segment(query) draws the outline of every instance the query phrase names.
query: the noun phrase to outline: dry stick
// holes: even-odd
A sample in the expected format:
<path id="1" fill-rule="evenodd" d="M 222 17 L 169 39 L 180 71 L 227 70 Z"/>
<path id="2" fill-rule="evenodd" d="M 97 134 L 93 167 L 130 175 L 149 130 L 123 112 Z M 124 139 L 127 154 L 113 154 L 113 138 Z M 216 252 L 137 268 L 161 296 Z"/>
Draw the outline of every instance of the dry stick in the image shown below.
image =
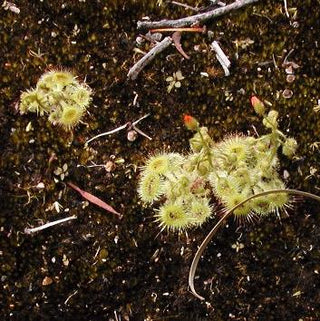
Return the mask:
<path id="1" fill-rule="evenodd" d="M 201 23 L 205 21 L 225 14 L 233 10 L 235 10 L 252 3 L 259 1 L 260 0 L 240 0 L 220 8 L 211 10 L 207 12 L 198 14 L 188 17 L 175 20 L 164 20 L 152 22 L 153 21 L 138 21 L 137 26 L 138 29 L 151 29 L 169 27 L 183 27 Z"/>
<path id="2" fill-rule="evenodd" d="M 211 47 L 216 53 L 216 55 L 217 59 L 223 68 L 225 73 L 225 76 L 229 76 L 230 74 L 229 68 L 231 64 L 230 60 L 228 58 L 221 48 L 217 41 L 213 41 L 211 45 Z"/>
<path id="3" fill-rule="evenodd" d="M 78 217 L 74 215 L 69 217 L 68 217 L 54 221 L 50 222 L 40 226 L 33 228 L 25 228 L 24 232 L 27 234 L 29 234 L 45 229 L 55 225 L 60 224 L 67 221 L 72 220 L 77 218 Z"/>
<path id="4" fill-rule="evenodd" d="M 199 295 L 196 291 L 194 285 L 194 279 L 198 263 L 206 247 L 219 228 L 226 219 L 238 208 L 247 202 L 258 197 L 270 194 L 284 193 L 293 195 L 297 195 L 306 197 L 311 198 L 320 202 L 320 197 L 316 195 L 298 190 L 290 189 L 286 190 L 280 189 L 271 190 L 262 192 L 254 195 L 248 198 L 241 202 L 225 213 L 208 234 L 198 249 L 193 259 L 192 263 L 190 267 L 188 281 L 191 292 L 195 296 L 201 300 L 205 300 L 205 298 Z"/>
<path id="5" fill-rule="evenodd" d="M 152 33 L 156 33 L 157 32 L 161 33 L 166 32 L 176 32 L 174 31 L 184 32 L 199 33 L 197 32 L 204 33 L 206 32 L 206 27 L 204 26 L 202 27 L 194 27 L 176 28 L 166 28 L 152 29 L 148 30 Z"/>
<path id="6" fill-rule="evenodd" d="M 129 71 L 127 75 L 128 78 L 134 80 L 138 77 L 138 74 L 142 71 L 144 67 L 148 64 L 154 59 L 156 55 L 160 53 L 168 47 L 172 42 L 172 41 L 171 37 L 166 37 L 154 47 L 136 63 Z"/>
<path id="7" fill-rule="evenodd" d="M 175 1 L 171 1 L 171 3 L 185 8 L 185 9 L 189 9 L 195 11 L 197 11 L 197 12 L 201 9 L 193 7 L 186 4 Z"/>

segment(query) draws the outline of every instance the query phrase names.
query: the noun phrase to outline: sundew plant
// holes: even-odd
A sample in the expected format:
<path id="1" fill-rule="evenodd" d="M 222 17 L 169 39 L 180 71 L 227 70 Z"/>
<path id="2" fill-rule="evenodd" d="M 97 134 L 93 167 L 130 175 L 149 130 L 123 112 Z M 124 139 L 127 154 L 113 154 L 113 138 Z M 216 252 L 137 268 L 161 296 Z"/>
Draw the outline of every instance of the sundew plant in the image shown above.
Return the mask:
<path id="1" fill-rule="evenodd" d="M 160 204 L 155 216 L 162 230 L 178 231 L 203 224 L 207 219 L 214 215 L 214 209 L 217 204 L 212 204 L 212 199 L 217 199 L 224 209 L 224 213 L 205 238 L 197 250 L 190 267 L 188 280 L 190 289 L 194 296 L 199 299 L 204 300 L 195 290 L 194 279 L 198 263 L 206 247 L 224 221 L 232 214 L 240 221 L 251 221 L 254 216 L 263 217 L 269 214 L 277 213 L 290 205 L 289 195 L 299 195 L 320 201 L 320 197 L 310 193 L 293 189 L 287 189 L 278 172 L 279 164 L 278 151 L 289 158 L 293 157 L 297 148 L 297 143 L 294 138 L 286 136 L 278 127 L 278 113 L 275 109 L 267 112 L 264 104 L 257 97 L 253 96 L 250 101 L 257 114 L 262 117 L 263 124 L 268 131 L 265 135 L 255 137 L 243 135 L 229 135 L 219 142 L 214 142 L 211 138 L 206 127 L 200 127 L 198 121 L 190 115 L 184 115 L 184 121 L 187 128 L 196 133 L 190 140 L 191 151 L 187 156 L 176 153 L 163 153 L 149 157 L 142 171 L 138 191 L 142 201 L 147 204 Z"/>
<path id="2" fill-rule="evenodd" d="M 69 129 L 77 125 L 83 116 L 91 101 L 91 89 L 84 83 L 80 83 L 74 75 L 70 71 L 54 70 L 45 73 L 41 76 L 34 89 L 27 90 L 21 94 L 19 108 L 21 113 L 32 112 L 36 113 L 41 116 L 45 114 L 49 115 L 48 119 L 51 123 L 60 125 L 66 129 Z"/>
<path id="3" fill-rule="evenodd" d="M 282 190 L 286 188 L 277 171 L 279 165 L 278 150 L 281 149 L 282 154 L 290 158 L 294 155 L 298 144 L 295 139 L 287 136 L 278 129 L 278 113 L 275 109 L 266 112 L 264 104 L 257 98 L 253 96 L 252 104 L 257 114 L 261 116 L 263 124 L 269 132 L 264 135 L 257 137 L 242 135 L 231 135 L 218 142 L 214 142 L 211 138 L 206 127 L 200 127 L 196 119 L 188 115 L 184 115 L 184 121 L 187 128 L 195 132 L 194 136 L 190 140 L 191 151 L 187 156 L 176 153 L 160 153 L 149 158 L 142 170 L 138 191 L 142 201 L 147 204 L 159 203 L 160 207 L 156 211 L 155 216 L 161 228 L 175 231 L 201 225 L 214 214 L 215 204 L 210 201 L 215 197 L 223 207 L 227 211 L 256 194 L 271 190 Z M 262 197 L 253 199 L 236 208 L 233 213 L 239 221 L 250 220 L 255 216 L 263 216 L 280 211 L 289 205 L 289 196 L 285 193 L 279 194 L 269 194 Z"/>

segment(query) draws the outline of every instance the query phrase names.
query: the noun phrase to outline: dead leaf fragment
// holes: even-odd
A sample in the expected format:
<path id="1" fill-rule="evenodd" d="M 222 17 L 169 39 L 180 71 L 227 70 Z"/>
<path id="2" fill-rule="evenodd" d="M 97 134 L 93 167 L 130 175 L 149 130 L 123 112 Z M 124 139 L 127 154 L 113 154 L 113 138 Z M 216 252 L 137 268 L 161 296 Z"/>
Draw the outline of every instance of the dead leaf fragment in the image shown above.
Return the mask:
<path id="1" fill-rule="evenodd" d="M 114 209 L 109 205 L 97 197 L 85 191 L 84 191 L 77 186 L 70 182 L 68 182 L 67 185 L 75 190 L 84 198 L 90 202 L 112 213 L 122 218 L 122 215 Z"/>
<path id="2" fill-rule="evenodd" d="M 44 286 L 46 286 L 52 284 L 53 282 L 52 278 L 51 278 L 47 276 L 43 279 L 42 284 Z"/>

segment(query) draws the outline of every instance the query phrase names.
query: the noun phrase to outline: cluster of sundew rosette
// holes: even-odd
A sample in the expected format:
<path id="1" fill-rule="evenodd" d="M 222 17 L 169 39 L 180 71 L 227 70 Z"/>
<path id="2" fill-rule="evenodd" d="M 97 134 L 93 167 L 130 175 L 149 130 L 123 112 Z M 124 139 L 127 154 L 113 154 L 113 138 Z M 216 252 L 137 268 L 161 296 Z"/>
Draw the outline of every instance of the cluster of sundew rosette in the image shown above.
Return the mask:
<path id="1" fill-rule="evenodd" d="M 91 89 L 84 83 L 80 83 L 77 79 L 71 72 L 62 70 L 53 70 L 43 74 L 37 83 L 35 88 L 22 93 L 20 99 L 20 103 L 19 108 L 21 113 L 34 112 L 41 116 L 45 114 L 49 114 L 48 118 L 51 123 L 60 125 L 67 129 L 69 129 L 77 125 L 84 114 L 91 101 Z"/>
<path id="2" fill-rule="evenodd" d="M 279 176 L 277 171 L 279 164 L 277 152 L 281 146 L 282 154 L 290 158 L 294 155 L 297 147 L 296 139 L 286 137 L 278 128 L 278 112 L 274 110 L 266 112 L 264 103 L 253 95 L 251 102 L 257 114 L 263 117 L 263 124 L 271 133 L 257 137 L 241 135 L 234 135 L 227 137 L 222 142 L 213 142 L 206 127 L 200 127 L 196 119 L 188 115 L 184 115 L 184 123 L 188 129 L 196 133 L 190 140 L 191 154 L 183 155 L 176 153 L 160 153 L 149 158 L 142 170 L 138 190 L 141 200 L 148 205 L 158 201 L 161 205 L 156 212 L 156 218 L 161 228 L 176 231 L 203 224 L 213 213 L 213 206 L 210 201 L 213 195 L 217 198 L 226 210 L 230 210 L 236 205 L 253 195 L 265 191 L 277 189 L 285 189 L 285 184 Z M 272 194 L 259 197 L 245 203 L 234 211 L 234 215 L 241 221 L 245 219 L 251 220 L 254 215 L 261 216 L 276 212 L 288 206 L 289 198 L 286 193 Z"/>

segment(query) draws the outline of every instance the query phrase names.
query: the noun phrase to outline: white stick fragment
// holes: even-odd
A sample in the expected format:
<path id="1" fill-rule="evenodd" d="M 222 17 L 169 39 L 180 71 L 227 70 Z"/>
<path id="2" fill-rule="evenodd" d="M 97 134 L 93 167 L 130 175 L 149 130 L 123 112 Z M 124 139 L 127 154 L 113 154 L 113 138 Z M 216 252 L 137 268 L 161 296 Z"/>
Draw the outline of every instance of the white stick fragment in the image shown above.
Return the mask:
<path id="1" fill-rule="evenodd" d="M 20 10 L 15 4 L 8 1 L 4 1 L 2 5 L 2 6 L 4 9 L 5 10 L 9 10 L 14 13 L 19 14 L 20 12 Z"/>
<path id="2" fill-rule="evenodd" d="M 25 234 L 29 234 L 45 229 L 53 226 L 67 221 L 72 220 L 77 218 L 77 216 L 73 215 L 74 216 L 67 217 L 62 219 L 47 223 L 38 227 L 32 228 L 25 228 L 24 232 Z"/>
<path id="3" fill-rule="evenodd" d="M 231 62 L 230 61 L 223 51 L 219 45 L 216 41 L 213 41 L 211 45 L 212 51 L 213 49 L 216 53 L 216 56 L 219 62 L 223 68 L 225 73 L 225 76 L 229 76 L 230 74 L 229 67 L 231 66 Z"/>
<path id="4" fill-rule="evenodd" d="M 290 19 L 290 16 L 288 10 L 287 4 L 287 0 L 284 0 L 284 5 L 285 13 L 288 19 L 289 17 Z"/>
<path id="5" fill-rule="evenodd" d="M 110 131 L 99 134 L 95 136 L 88 140 L 85 144 L 89 144 L 92 141 L 100 137 L 112 134 L 117 132 L 127 127 L 128 123 L 125 124 L 117 128 Z"/>

